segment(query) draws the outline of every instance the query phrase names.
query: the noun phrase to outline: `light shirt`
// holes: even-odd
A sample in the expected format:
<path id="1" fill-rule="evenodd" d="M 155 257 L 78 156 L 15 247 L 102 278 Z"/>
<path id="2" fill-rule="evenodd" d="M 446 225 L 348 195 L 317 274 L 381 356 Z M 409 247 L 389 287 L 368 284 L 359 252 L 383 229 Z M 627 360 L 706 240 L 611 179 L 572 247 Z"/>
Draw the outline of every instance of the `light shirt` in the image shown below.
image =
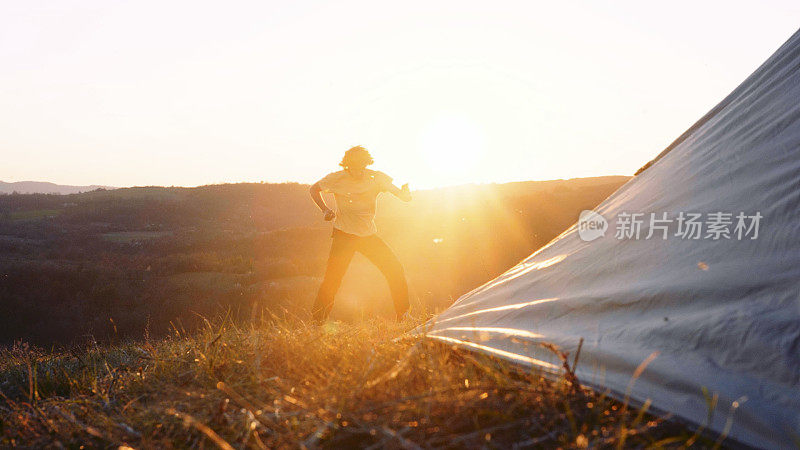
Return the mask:
<path id="1" fill-rule="evenodd" d="M 344 232 L 360 236 L 366 236 L 375 234 L 377 230 L 374 220 L 376 209 L 376 201 L 379 193 L 388 191 L 392 185 L 392 178 L 382 172 L 366 169 L 363 178 L 357 179 L 343 170 L 331 173 L 319 180 L 318 184 L 323 192 L 330 192 L 334 194 L 335 202 L 335 212 L 334 227 Z"/>

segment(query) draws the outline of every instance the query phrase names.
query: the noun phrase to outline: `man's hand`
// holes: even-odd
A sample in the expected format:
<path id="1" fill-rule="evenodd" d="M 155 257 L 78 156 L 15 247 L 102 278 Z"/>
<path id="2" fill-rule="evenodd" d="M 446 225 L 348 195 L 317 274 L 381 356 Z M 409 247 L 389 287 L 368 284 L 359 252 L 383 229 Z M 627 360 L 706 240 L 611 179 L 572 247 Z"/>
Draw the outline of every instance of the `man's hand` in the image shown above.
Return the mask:
<path id="1" fill-rule="evenodd" d="M 323 212 L 325 221 L 332 221 L 335 217 L 335 213 L 331 209 L 327 207 L 321 195 L 321 188 L 318 182 L 310 186 L 309 190 L 311 197 L 314 202 L 320 209 Z"/>
<path id="2" fill-rule="evenodd" d="M 402 201 L 407 202 L 411 201 L 411 195 L 408 183 L 404 184 L 403 184 L 400 190 L 400 194 L 396 196 L 402 200 Z"/>

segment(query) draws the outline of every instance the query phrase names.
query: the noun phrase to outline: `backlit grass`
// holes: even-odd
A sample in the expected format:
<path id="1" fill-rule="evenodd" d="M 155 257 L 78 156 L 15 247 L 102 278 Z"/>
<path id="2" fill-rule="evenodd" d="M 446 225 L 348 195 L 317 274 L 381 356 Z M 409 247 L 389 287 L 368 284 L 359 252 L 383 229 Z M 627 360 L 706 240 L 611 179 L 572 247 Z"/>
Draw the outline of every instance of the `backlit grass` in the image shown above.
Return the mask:
<path id="1" fill-rule="evenodd" d="M 193 336 L 176 329 L 172 337 L 156 342 L 131 343 L 69 351 L 44 351 L 19 344 L 0 353 L 0 446 L 67 446 L 168 448 L 173 447 L 273 448 L 323 447 L 424 448 L 656 447 L 705 444 L 681 425 L 622 405 L 602 394 L 582 388 L 569 376 L 554 381 L 493 358 L 402 334 L 416 324 L 396 324 L 380 319 L 352 324 L 335 322 L 317 329 L 297 320 L 272 317 L 247 326 L 220 319 Z"/>

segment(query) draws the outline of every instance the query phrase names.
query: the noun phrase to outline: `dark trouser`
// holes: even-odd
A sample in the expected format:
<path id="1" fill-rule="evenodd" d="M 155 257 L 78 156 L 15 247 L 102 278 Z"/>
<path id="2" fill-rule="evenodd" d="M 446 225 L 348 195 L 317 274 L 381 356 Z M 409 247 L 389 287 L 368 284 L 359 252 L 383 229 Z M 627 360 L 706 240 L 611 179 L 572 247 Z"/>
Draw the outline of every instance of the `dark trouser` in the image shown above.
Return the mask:
<path id="1" fill-rule="evenodd" d="M 364 236 L 364 237 L 346 233 L 334 228 L 330 253 L 324 278 L 315 301 L 312 311 L 315 322 L 323 323 L 328 316 L 333 306 L 335 296 L 355 252 L 359 252 L 369 259 L 382 273 L 387 278 L 398 319 L 409 308 L 408 289 L 403 268 L 396 256 L 383 240 L 376 235 Z"/>

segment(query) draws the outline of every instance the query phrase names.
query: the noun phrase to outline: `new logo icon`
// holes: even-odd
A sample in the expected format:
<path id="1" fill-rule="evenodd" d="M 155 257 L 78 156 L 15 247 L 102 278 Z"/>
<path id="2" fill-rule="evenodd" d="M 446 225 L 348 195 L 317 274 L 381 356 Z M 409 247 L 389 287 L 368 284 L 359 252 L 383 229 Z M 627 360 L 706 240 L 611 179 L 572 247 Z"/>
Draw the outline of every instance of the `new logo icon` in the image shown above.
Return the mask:
<path id="1" fill-rule="evenodd" d="M 578 222 L 578 231 L 580 239 L 584 241 L 592 241 L 604 235 L 608 227 L 608 221 L 601 215 L 592 210 L 583 210 L 580 214 Z"/>

